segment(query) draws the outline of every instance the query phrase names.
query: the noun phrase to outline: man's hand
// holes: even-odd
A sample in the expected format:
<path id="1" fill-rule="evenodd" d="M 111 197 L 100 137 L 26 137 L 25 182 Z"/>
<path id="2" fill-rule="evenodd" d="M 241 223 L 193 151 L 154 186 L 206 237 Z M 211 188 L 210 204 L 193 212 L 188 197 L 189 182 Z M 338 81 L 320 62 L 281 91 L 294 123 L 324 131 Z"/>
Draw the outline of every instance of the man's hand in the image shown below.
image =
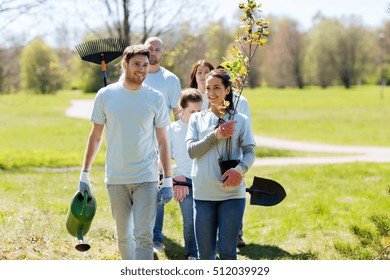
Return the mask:
<path id="1" fill-rule="evenodd" d="M 84 194 L 84 192 L 87 191 L 89 199 L 90 198 L 92 197 L 92 187 L 89 178 L 89 172 L 87 171 L 81 171 L 79 182 L 79 186 L 78 187 L 79 191 L 83 196 Z"/>
<path id="2" fill-rule="evenodd" d="M 163 178 L 162 183 L 162 185 L 158 188 L 160 188 L 158 192 L 157 198 L 158 204 L 162 205 L 167 203 L 172 199 L 173 195 L 173 185 L 172 178 L 170 177 L 168 178 Z"/>
<path id="3" fill-rule="evenodd" d="M 174 200 L 180 202 L 182 202 L 185 197 L 189 194 L 189 190 L 188 186 L 179 185 L 175 185 L 173 186 L 174 194 Z M 175 176 L 174 179 L 175 181 L 182 182 L 186 182 L 186 180 L 185 176 Z"/>

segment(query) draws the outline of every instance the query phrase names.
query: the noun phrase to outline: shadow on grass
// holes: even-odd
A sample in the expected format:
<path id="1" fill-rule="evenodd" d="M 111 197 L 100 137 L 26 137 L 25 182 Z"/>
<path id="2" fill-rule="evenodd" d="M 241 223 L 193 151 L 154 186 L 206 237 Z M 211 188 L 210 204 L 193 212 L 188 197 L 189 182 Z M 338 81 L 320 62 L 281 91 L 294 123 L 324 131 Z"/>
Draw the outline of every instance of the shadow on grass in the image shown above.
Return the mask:
<path id="1" fill-rule="evenodd" d="M 312 253 L 308 253 L 304 252 L 297 254 L 292 254 L 276 246 L 266 245 L 251 244 L 247 244 L 244 248 L 239 248 L 238 256 L 239 255 L 246 257 L 247 259 L 256 260 L 264 259 L 269 260 L 276 260 L 280 259 L 287 260 L 309 260 L 316 259 Z"/>
<path id="2" fill-rule="evenodd" d="M 172 260 L 185 260 L 186 258 L 185 252 L 185 248 L 173 240 L 165 236 L 164 237 L 164 241 L 163 243 L 165 248 L 164 251 L 165 254 L 167 259 Z M 159 254 L 154 253 L 154 258 L 155 260 L 159 260 Z"/>
<path id="3" fill-rule="evenodd" d="M 237 256 L 242 256 L 247 259 L 254 260 L 259 260 L 263 259 L 268 260 L 312 260 L 317 258 L 313 253 L 308 252 L 304 252 L 296 254 L 292 254 L 276 246 L 252 244 L 248 244 L 244 247 L 238 249 Z M 184 247 L 177 243 L 173 240 L 166 237 L 164 238 L 165 254 L 167 259 L 172 260 L 184 260 L 186 259 Z M 155 254 L 155 259 L 158 260 L 159 259 L 158 254 Z"/>

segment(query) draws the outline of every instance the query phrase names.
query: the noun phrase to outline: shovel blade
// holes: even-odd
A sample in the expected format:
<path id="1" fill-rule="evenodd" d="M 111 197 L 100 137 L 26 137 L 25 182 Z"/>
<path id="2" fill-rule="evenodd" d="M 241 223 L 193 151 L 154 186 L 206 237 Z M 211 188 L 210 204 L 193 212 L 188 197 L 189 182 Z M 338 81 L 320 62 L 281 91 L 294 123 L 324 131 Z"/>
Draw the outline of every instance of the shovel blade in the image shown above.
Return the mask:
<path id="1" fill-rule="evenodd" d="M 258 177 L 254 176 L 253 185 L 245 190 L 251 194 L 250 203 L 251 205 L 268 206 L 273 206 L 278 204 L 286 198 L 286 193 L 282 185 L 275 181 L 270 179 Z"/>

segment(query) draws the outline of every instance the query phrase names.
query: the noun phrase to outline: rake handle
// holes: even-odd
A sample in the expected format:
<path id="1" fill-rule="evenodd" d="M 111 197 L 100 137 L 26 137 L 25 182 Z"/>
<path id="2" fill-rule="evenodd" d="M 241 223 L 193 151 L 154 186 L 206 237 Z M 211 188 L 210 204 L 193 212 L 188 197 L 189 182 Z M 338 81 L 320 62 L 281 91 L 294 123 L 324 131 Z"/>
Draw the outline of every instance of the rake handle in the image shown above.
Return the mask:
<path id="1" fill-rule="evenodd" d="M 107 86 L 107 80 L 106 69 L 106 65 L 104 55 L 104 53 L 101 53 L 101 63 L 102 75 L 104 82 L 104 86 Z"/>

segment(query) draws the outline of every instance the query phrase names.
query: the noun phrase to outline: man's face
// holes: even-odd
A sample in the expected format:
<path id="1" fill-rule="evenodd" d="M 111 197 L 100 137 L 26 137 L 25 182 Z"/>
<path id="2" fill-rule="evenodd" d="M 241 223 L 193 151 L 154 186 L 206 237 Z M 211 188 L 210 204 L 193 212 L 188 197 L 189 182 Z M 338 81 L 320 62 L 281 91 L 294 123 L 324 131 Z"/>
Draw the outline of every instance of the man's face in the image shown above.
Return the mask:
<path id="1" fill-rule="evenodd" d="M 131 85 L 139 85 L 139 87 L 146 78 L 148 70 L 149 65 L 149 61 L 147 55 L 137 54 L 129 60 L 129 61 L 126 68 L 126 82 Z"/>
<path id="2" fill-rule="evenodd" d="M 163 57 L 163 49 L 162 44 L 158 41 L 151 41 L 146 45 L 150 52 L 150 65 L 155 65 L 160 64 L 161 61 Z"/>

